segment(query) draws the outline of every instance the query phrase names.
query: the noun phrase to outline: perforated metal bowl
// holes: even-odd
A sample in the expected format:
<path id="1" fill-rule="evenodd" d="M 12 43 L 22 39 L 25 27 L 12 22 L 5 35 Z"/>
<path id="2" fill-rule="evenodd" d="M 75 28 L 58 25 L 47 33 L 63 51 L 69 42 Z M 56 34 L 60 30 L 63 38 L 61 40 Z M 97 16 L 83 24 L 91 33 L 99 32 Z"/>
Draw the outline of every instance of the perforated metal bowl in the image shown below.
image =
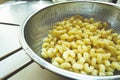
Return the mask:
<path id="1" fill-rule="evenodd" d="M 75 1 L 77 2 L 67 2 L 56 4 L 50 6 L 40 10 L 32 14 L 26 21 L 22 26 L 21 33 L 21 35 L 20 40 L 23 47 L 28 55 L 35 61 L 40 65 L 47 69 L 60 75 L 62 75 L 71 78 L 79 80 L 90 80 L 99 79 L 103 80 L 108 79 L 106 80 L 115 79 L 120 79 L 120 73 L 117 73 L 113 76 L 104 76 L 106 77 L 98 76 L 84 75 L 72 72 L 67 71 L 56 67 L 54 66 L 50 63 L 42 58 L 40 54 L 41 54 L 41 48 L 42 40 L 46 37 L 48 33 L 51 28 L 51 26 L 57 22 L 57 21 L 61 21 L 64 18 L 69 17 L 74 15 L 79 14 L 87 18 L 93 17 L 94 18 L 98 20 L 105 21 L 107 21 L 108 22 L 110 27 L 112 27 L 115 32 L 120 33 L 120 8 L 114 4 L 110 3 L 98 2 L 80 1 Z"/>

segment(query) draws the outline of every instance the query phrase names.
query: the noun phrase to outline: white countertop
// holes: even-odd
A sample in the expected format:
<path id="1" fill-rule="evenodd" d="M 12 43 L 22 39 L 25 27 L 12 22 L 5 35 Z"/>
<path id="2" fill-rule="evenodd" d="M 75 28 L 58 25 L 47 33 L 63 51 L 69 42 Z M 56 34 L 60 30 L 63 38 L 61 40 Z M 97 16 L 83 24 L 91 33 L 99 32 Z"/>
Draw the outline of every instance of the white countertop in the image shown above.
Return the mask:
<path id="1" fill-rule="evenodd" d="M 51 72 L 47 70 L 42 68 L 29 57 L 24 51 L 21 46 L 19 42 L 19 33 L 20 27 L 27 18 L 28 17 L 34 12 L 47 6 L 52 4 L 52 2 L 48 1 L 20 1 L 14 2 L 16 1 L 10 1 L 10 2 L 3 4 L 5 5 L 0 5 L 0 80 L 71 80 L 69 79 Z M 118 1 L 119 3 L 120 1 L 120 0 Z"/>

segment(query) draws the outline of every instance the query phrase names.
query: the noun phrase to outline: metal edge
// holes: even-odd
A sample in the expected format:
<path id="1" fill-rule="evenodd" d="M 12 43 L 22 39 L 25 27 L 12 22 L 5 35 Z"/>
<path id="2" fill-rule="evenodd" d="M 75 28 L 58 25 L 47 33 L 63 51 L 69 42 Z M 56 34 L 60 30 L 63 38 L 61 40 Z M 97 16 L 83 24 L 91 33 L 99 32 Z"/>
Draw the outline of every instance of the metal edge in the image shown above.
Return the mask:
<path id="1" fill-rule="evenodd" d="M 34 53 L 25 40 L 24 32 L 24 28 L 26 24 L 29 20 L 30 18 L 36 14 L 37 14 L 38 11 L 41 11 L 49 7 L 53 6 L 67 3 L 82 2 L 97 3 L 103 4 L 110 5 L 112 6 L 120 9 L 120 7 L 115 4 L 106 2 L 96 1 L 68 1 L 70 2 L 65 2 L 55 3 L 44 8 L 36 10 L 36 11 L 31 14 L 31 16 L 29 16 L 21 26 L 21 28 L 19 37 L 20 43 L 23 48 L 27 54 L 29 56 L 40 65 L 45 68 L 53 72 L 63 76 L 68 77 L 71 75 L 70 79 L 71 78 L 76 79 L 87 79 L 85 80 L 89 79 L 90 80 L 97 79 L 101 80 L 106 79 L 112 79 L 116 78 L 120 79 L 119 77 L 120 77 L 119 75 L 109 76 L 97 76 L 85 75 L 72 72 L 61 69 L 54 66 L 49 63 L 43 59 L 39 57 L 39 56 Z M 65 75 L 63 75 L 64 72 Z M 54 72 L 53 70 L 54 67 Z M 43 65 L 44 63 L 44 67 Z"/>

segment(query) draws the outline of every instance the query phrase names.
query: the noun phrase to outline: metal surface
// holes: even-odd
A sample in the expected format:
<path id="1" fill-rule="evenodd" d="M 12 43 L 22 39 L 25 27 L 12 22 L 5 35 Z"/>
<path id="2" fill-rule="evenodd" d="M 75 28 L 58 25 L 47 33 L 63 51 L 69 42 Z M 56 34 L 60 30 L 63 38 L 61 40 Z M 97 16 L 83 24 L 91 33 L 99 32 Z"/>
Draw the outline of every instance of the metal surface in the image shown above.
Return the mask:
<path id="1" fill-rule="evenodd" d="M 25 22 L 26 18 L 28 17 L 34 12 L 47 6 L 53 4 L 51 1 L 17 1 L 11 0 L 13 1 L 10 1 L 4 4 L 5 5 L 0 5 L 0 15 L 1 19 L 0 17 L 0 23 L 4 23 L 19 24 L 20 25 Z"/>
<path id="2" fill-rule="evenodd" d="M 60 2 L 73 1 L 83 1 L 81 0 L 51 0 L 54 2 Z M 99 1 L 108 2 L 112 2 L 114 0 L 91 0 L 94 1 Z M 83 0 L 86 1 L 92 1 L 90 0 Z"/>
<path id="3" fill-rule="evenodd" d="M 120 79 L 120 75 L 108 76 L 103 77 L 97 76 L 92 76 L 79 74 L 72 72 L 67 71 L 56 67 L 52 65 L 48 62 L 46 60 L 42 59 L 40 54 L 41 52 L 41 47 L 42 41 L 46 36 L 51 28 L 50 26 L 54 24 L 56 22 L 61 20 L 66 17 L 73 16 L 71 15 L 79 14 L 87 18 L 93 17 L 94 18 L 98 20 L 105 21 L 106 21 L 110 24 L 108 25 L 113 28 L 115 32 L 116 32 L 120 33 L 120 8 L 117 6 L 113 4 L 101 2 L 96 2 L 82 1 L 78 2 L 80 1 L 76 2 L 70 2 L 57 4 L 43 9 L 32 14 L 26 21 L 22 26 L 21 35 L 20 40 L 23 47 L 29 56 L 31 56 L 36 62 L 49 70 L 61 75 L 75 79 L 90 80 L 98 79 L 101 80 L 110 79 L 108 80 L 116 79 Z"/>

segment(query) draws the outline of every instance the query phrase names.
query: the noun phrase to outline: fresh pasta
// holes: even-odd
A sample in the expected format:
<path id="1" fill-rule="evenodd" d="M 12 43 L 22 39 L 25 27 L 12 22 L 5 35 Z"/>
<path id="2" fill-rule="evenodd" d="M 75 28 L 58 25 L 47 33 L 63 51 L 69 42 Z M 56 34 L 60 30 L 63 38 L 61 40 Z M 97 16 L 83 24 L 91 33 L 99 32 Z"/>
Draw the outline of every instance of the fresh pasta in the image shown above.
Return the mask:
<path id="1" fill-rule="evenodd" d="M 46 59 L 48 58 L 50 59 L 52 64 L 60 68 L 78 73 L 83 74 L 105 76 L 109 76 L 114 75 L 114 71 L 116 70 L 120 71 L 120 35 L 112 32 L 112 29 L 107 30 L 108 24 L 107 22 L 95 21 L 95 19 L 93 18 L 88 19 L 83 17 L 79 15 L 76 15 L 69 18 L 65 18 L 63 21 L 59 22 L 58 22 L 54 25 L 52 30 L 50 30 L 48 36 L 43 40 L 41 56 Z"/>

